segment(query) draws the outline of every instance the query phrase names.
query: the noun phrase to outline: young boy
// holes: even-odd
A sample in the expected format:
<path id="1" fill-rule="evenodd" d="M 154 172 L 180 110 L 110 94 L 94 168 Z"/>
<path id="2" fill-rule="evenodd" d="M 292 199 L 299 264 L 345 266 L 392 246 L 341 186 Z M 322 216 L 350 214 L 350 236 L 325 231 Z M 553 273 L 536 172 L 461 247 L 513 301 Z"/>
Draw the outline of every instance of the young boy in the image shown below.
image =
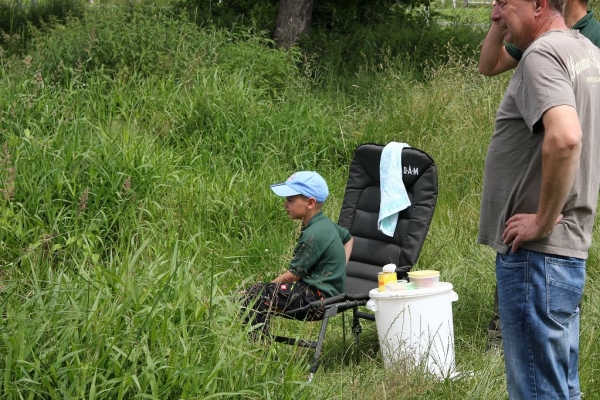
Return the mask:
<path id="1" fill-rule="evenodd" d="M 288 178 L 285 182 L 271 185 L 272 191 L 277 195 L 285 198 L 284 206 L 290 218 L 303 221 L 300 236 L 287 271 L 268 283 L 257 283 L 244 292 L 243 306 L 252 308 L 244 323 L 261 324 L 262 334 L 269 335 L 269 318 L 271 314 L 302 307 L 311 302 L 337 295 L 345 291 L 345 267 L 349 259 L 353 243 L 353 239 L 348 230 L 334 223 L 321 212 L 322 206 L 329 193 L 325 180 L 315 171 L 300 171 Z M 310 318 L 315 316 L 303 315 L 296 318 Z"/>

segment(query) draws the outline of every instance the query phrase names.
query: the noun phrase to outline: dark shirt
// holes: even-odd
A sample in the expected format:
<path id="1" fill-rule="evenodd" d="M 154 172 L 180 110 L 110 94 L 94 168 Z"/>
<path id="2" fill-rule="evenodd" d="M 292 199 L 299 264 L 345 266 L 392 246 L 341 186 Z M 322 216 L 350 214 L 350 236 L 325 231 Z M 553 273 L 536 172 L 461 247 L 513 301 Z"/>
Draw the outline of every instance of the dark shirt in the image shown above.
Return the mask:
<path id="1" fill-rule="evenodd" d="M 310 219 L 307 225 L 302 227 L 300 236 L 294 251 L 293 258 L 290 263 L 289 271 L 299 277 L 301 281 L 315 287 L 327 298 L 345 292 L 346 262 L 346 257 L 344 246 L 351 238 L 350 233 L 344 228 L 334 223 L 320 211 Z"/>

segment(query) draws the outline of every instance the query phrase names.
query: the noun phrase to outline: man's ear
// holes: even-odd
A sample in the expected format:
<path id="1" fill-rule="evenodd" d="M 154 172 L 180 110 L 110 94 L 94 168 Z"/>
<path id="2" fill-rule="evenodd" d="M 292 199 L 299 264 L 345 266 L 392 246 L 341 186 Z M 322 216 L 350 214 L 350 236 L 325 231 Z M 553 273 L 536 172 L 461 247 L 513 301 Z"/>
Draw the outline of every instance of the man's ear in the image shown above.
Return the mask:
<path id="1" fill-rule="evenodd" d="M 539 13 L 540 11 L 541 13 L 542 9 L 547 7 L 547 0 L 536 0 L 535 3 L 535 11 Z"/>
<path id="2" fill-rule="evenodd" d="M 316 205 L 317 204 L 316 199 L 311 197 L 312 198 L 308 198 L 308 200 L 307 205 L 308 209 L 313 209 Z"/>

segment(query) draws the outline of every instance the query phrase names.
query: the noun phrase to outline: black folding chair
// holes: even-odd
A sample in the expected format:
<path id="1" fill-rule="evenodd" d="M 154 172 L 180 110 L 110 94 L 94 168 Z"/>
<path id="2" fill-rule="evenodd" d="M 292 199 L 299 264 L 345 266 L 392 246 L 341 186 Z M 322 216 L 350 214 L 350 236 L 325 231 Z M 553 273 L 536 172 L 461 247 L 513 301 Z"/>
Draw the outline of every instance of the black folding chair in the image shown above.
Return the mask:
<path id="1" fill-rule="evenodd" d="M 379 166 L 383 145 L 373 144 L 364 144 L 357 147 L 351 164 L 338 224 L 348 229 L 354 238 L 354 244 L 346 274 L 346 292 L 334 297 L 314 302 L 301 309 L 285 311 L 282 316 L 294 319 L 306 319 L 295 317 L 307 315 L 307 310 L 311 309 L 310 315 L 318 315 L 311 320 L 322 320 L 318 341 L 314 341 L 278 336 L 273 337 L 274 341 L 316 349 L 311 366 L 311 380 L 318 368 L 329 319 L 339 313 L 352 309 L 353 317 L 352 329 L 357 346 L 361 330 L 360 319 L 375 320 L 374 315 L 358 309 L 369 301 L 369 291 L 377 287 L 378 281 L 377 273 L 382 271 L 382 267 L 390 262 L 396 264 L 398 279 L 404 278 L 417 261 L 433 217 L 438 192 L 437 171 L 434 161 L 423 151 L 413 148 L 404 148 L 402 152 L 403 182 L 408 194 L 411 204 L 408 208 L 399 213 L 398 221 L 394 236 L 390 237 L 377 230 L 377 223 L 380 206 L 380 171 Z"/>

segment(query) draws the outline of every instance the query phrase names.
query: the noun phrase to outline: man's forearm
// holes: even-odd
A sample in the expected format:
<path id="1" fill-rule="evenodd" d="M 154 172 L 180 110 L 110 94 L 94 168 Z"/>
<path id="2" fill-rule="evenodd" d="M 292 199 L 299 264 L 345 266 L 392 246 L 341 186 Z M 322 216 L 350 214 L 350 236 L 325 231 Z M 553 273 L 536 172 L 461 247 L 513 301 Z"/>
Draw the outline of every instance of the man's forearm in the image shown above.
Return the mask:
<path id="1" fill-rule="evenodd" d="M 545 128 L 542 150 L 542 181 L 537 222 L 540 226 L 549 230 L 553 229 L 556 219 L 560 214 L 572 187 L 579 165 L 582 135 L 576 110 L 569 106 L 558 106 L 547 111 L 544 115 L 543 120 Z"/>
<path id="2" fill-rule="evenodd" d="M 513 58 L 506 50 L 504 46 L 503 35 L 503 31 L 496 22 L 492 22 L 490 29 L 482 45 L 478 67 L 480 73 L 487 76 L 493 76 L 514 68 L 518 65 L 518 61 Z"/>

